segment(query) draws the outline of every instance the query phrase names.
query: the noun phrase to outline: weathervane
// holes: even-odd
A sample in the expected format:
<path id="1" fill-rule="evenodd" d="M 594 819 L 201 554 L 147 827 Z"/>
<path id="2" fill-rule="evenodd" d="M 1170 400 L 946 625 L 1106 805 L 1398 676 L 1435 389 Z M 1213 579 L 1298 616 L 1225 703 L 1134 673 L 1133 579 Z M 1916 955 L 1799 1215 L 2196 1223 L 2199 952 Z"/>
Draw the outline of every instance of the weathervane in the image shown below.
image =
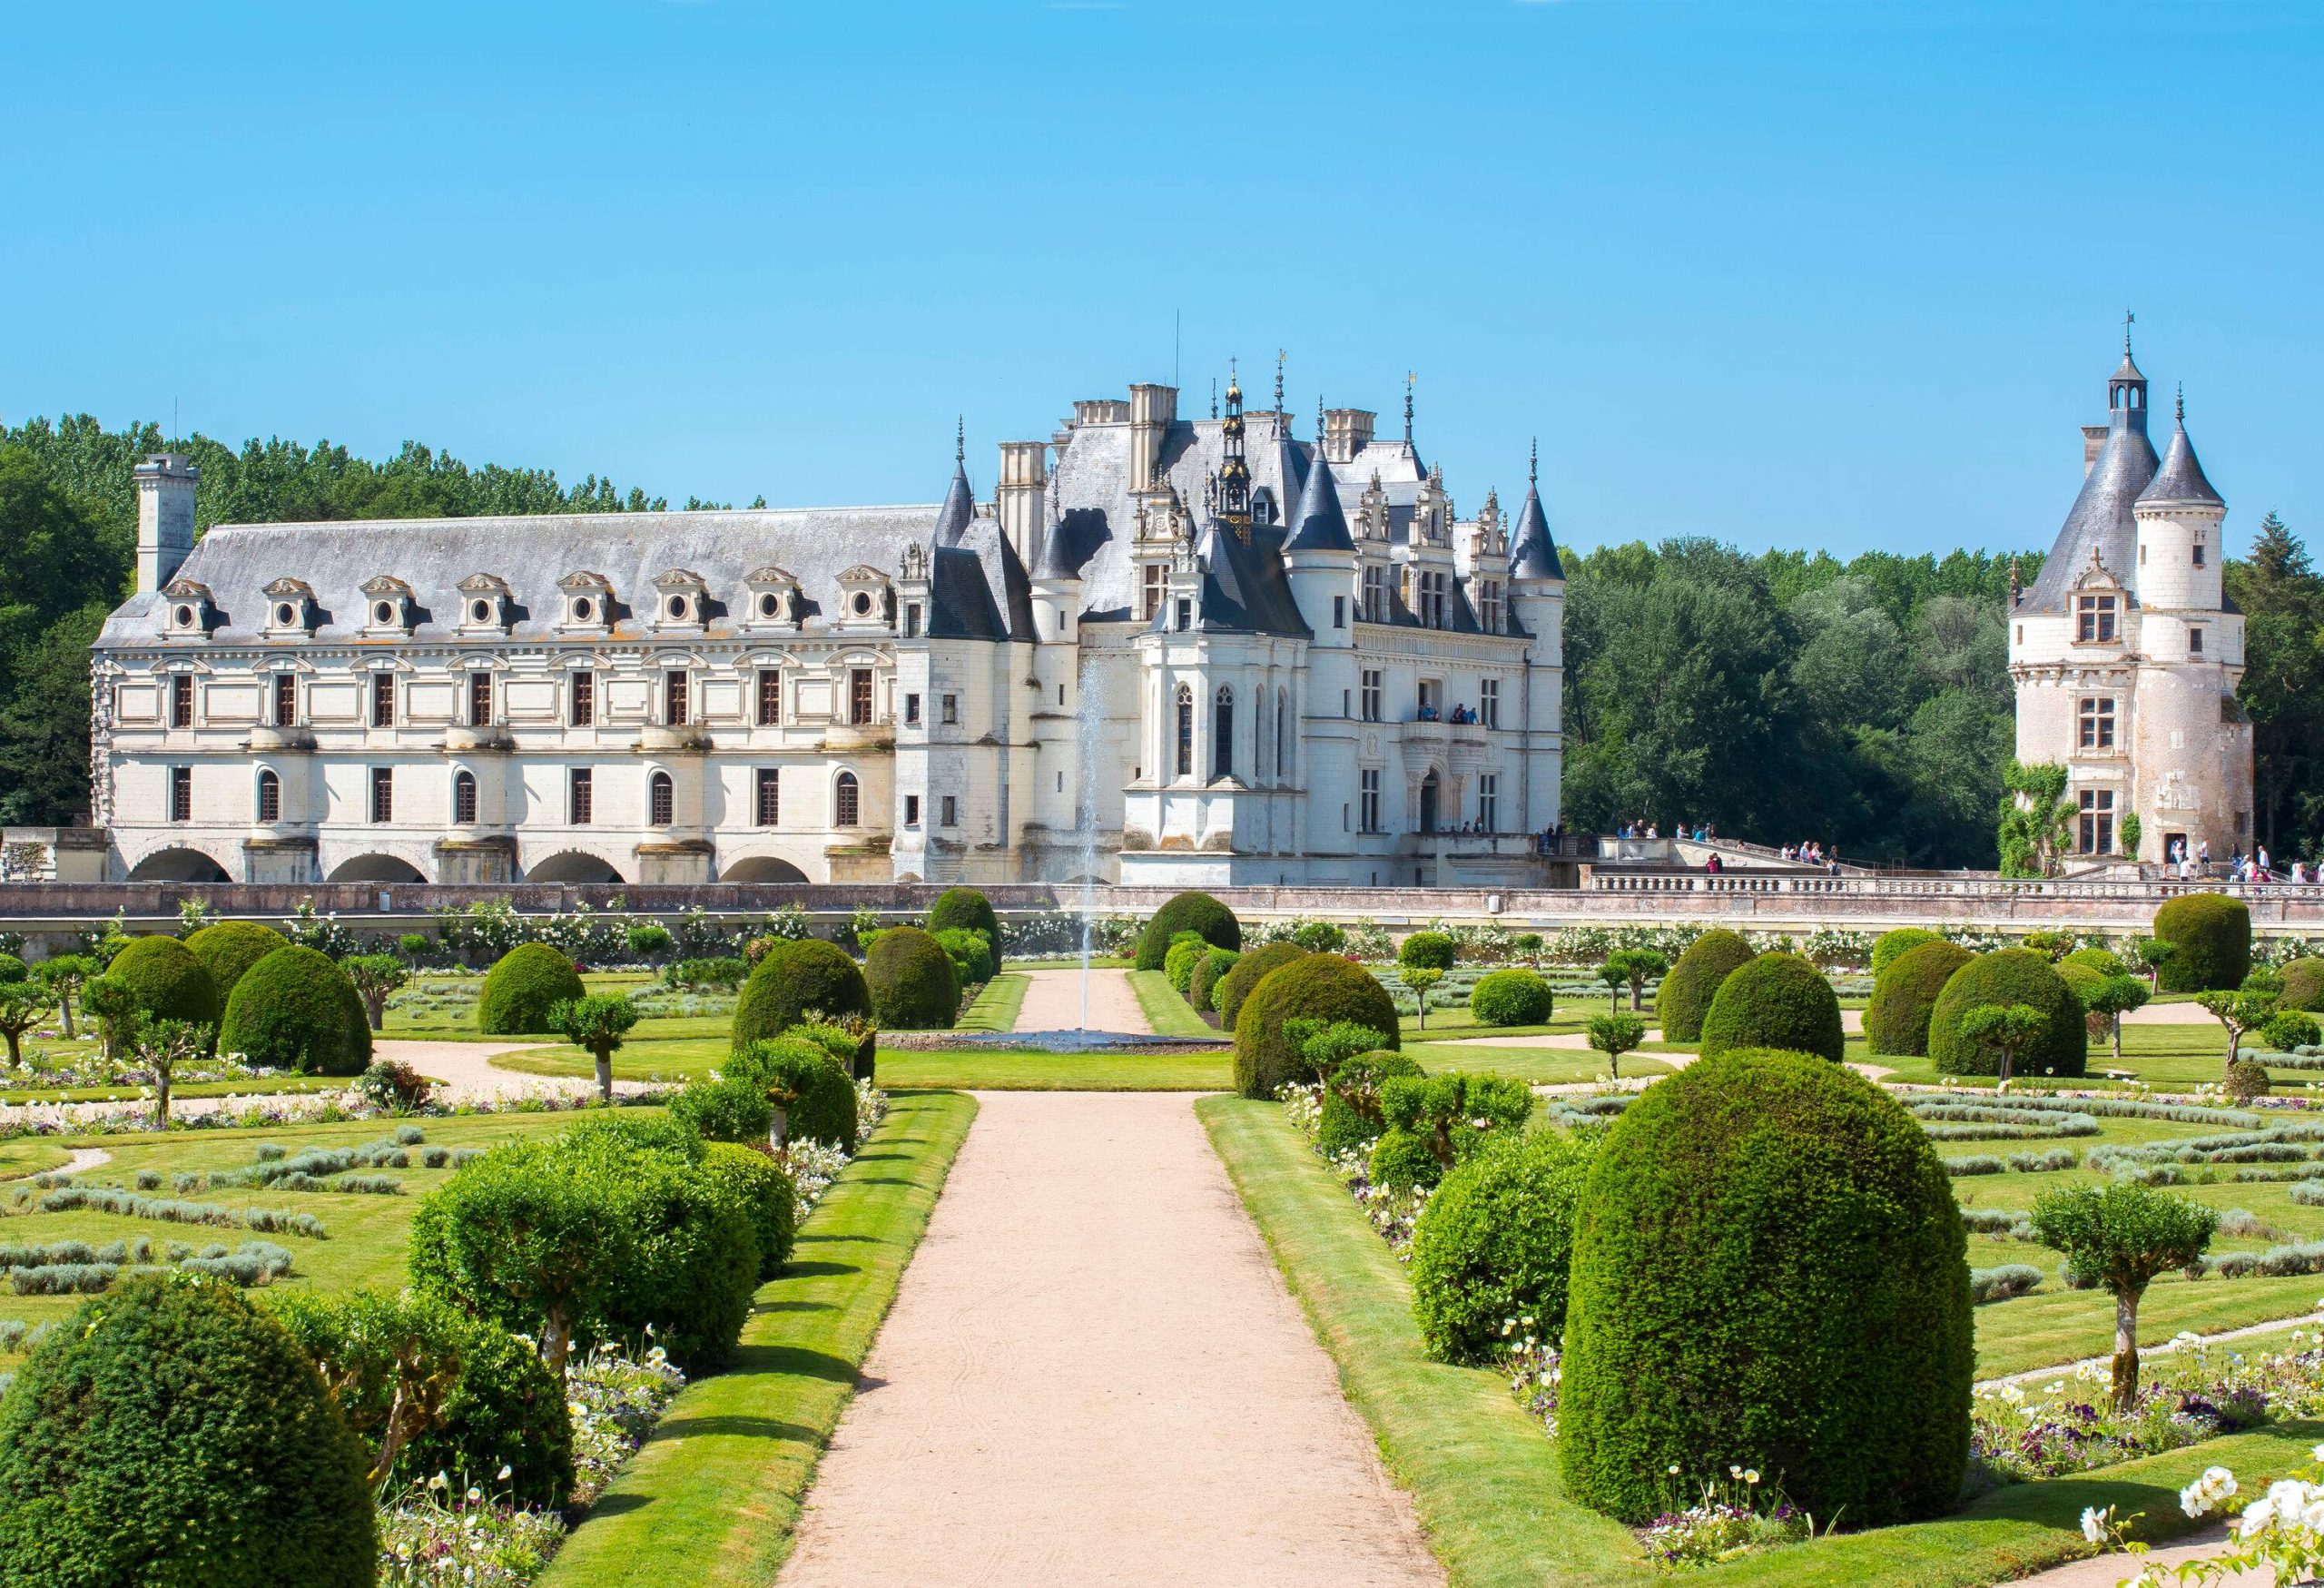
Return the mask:
<path id="1" fill-rule="evenodd" d="M 1404 399 L 1404 438 L 1408 444 L 1413 439 L 1413 386 L 1417 377 L 1409 370 L 1405 376 L 1406 390 Z"/>

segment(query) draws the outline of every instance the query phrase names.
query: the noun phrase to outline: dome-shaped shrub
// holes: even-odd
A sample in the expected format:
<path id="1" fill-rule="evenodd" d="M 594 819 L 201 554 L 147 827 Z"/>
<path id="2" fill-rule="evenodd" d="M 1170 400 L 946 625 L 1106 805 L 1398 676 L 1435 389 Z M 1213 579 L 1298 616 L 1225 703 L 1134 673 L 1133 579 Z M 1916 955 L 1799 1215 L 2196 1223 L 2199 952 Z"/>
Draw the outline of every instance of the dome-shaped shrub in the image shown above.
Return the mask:
<path id="1" fill-rule="evenodd" d="M 1237 1090 L 1246 1098 L 1272 1099 L 1282 1085 L 1306 1078 L 1306 1064 L 1282 1031 L 1285 1021 L 1307 1018 L 1326 1025 L 1344 1020 L 1382 1032 L 1385 1048 L 1400 1048 L 1398 1019 L 1393 999 L 1371 974 L 1351 962 L 1336 955 L 1307 954 L 1265 975 L 1244 1001 L 1236 1017 L 1234 1062 Z"/>
<path id="2" fill-rule="evenodd" d="M 115 955 L 106 972 L 106 979 L 128 988 L 148 1018 L 182 1021 L 216 1028 L 223 1009 L 213 978 L 199 959 L 176 939 L 161 936 L 136 937 Z"/>
<path id="3" fill-rule="evenodd" d="M 758 1276 L 763 1281 L 777 1276 L 793 1251 L 796 1226 L 795 1188 L 791 1177 L 767 1153 L 753 1147 L 714 1141 L 706 1145 L 702 1169 L 716 1182 L 724 1187 L 751 1218 L 759 1238 L 761 1264 Z"/>
<path id="4" fill-rule="evenodd" d="M 858 1122 L 854 1086 L 838 1060 L 819 1045 L 792 1037 L 755 1042 L 729 1060 L 724 1070 L 724 1079 L 757 1085 L 771 1099 L 783 1099 L 786 1139 L 812 1139 L 833 1145 L 851 1154 L 856 1149 Z"/>
<path id="5" fill-rule="evenodd" d="M 1682 1043 L 1698 1041 L 1700 1038 L 1704 1018 L 1721 982 L 1733 971 L 1754 957 L 1754 952 L 1740 933 L 1718 927 L 1698 936 L 1660 982 L 1655 1009 L 1664 1041 Z"/>
<path id="6" fill-rule="evenodd" d="M 666 1101 L 668 1115 L 688 1124 L 707 1142 L 758 1142 L 767 1140 L 772 1124 L 773 1106 L 763 1087 L 727 1075 L 719 1080 L 698 1076 Z"/>
<path id="7" fill-rule="evenodd" d="M 1874 943 L 1868 968 L 1876 979 L 1904 954 L 1928 942 L 1945 941 L 1940 933 L 1923 928 L 1905 927 L 1892 930 L 1882 934 Z"/>
<path id="8" fill-rule="evenodd" d="M 1876 1055 L 1916 1056 L 1927 1053 L 1930 1016 L 1939 994 L 1953 973 L 1976 957 L 1968 951 L 1945 940 L 1936 939 L 1910 949 L 1878 975 L 1863 1021 L 1868 1052 Z"/>
<path id="9" fill-rule="evenodd" d="M 984 932 L 996 972 L 1001 962 L 1001 933 L 997 913 L 985 894 L 974 888 L 952 887 L 939 897 L 930 911 L 926 929 L 932 934 L 945 930 L 962 929 Z"/>
<path id="10" fill-rule="evenodd" d="M 2324 1012 L 2324 958 L 2308 957 L 2292 961 L 2282 967 L 2283 986 L 2279 1003 L 2282 1009 L 2309 1012 Z"/>
<path id="11" fill-rule="evenodd" d="M 2071 951 L 2059 962 L 2060 966 L 2074 965 L 2087 967 L 2102 979 L 2127 973 L 2128 969 L 2121 956 L 2102 947 L 2090 946 Z"/>
<path id="12" fill-rule="evenodd" d="M 1213 1003 L 1225 1029 L 1234 1031 L 1243 1003 L 1255 985 L 1269 972 L 1305 956 L 1309 951 L 1294 942 L 1277 942 L 1241 952 L 1234 967 L 1219 979 L 1213 990 Z"/>
<path id="13" fill-rule="evenodd" d="M 2226 1067 L 2221 1089 L 2229 1098 L 2237 1101 L 2247 1101 L 2270 1093 L 2272 1081 L 2268 1070 L 2258 1061 L 2246 1058 L 2240 1058 Z"/>
<path id="14" fill-rule="evenodd" d="M 551 1031 L 550 1011 L 556 1003 L 585 998 L 586 989 L 571 961 L 557 950 L 542 942 L 519 945 L 499 958 L 484 976 L 478 1002 L 478 1030 L 487 1034 L 532 1034 Z"/>
<path id="15" fill-rule="evenodd" d="M 201 1583 L 206 1588 L 370 1588 L 376 1579 L 375 1516 L 363 1448 L 332 1402 L 315 1367 L 280 1323 L 256 1309 L 229 1283 L 179 1275 L 129 1277 L 109 1295 L 89 1301 L 32 1355 L 0 1406 L 0 1583 L 8 1588 L 48 1588 L 59 1584 Z"/>
<path id="16" fill-rule="evenodd" d="M 1242 948 L 1241 930 L 1237 919 L 1226 905 L 1206 893 L 1189 892 L 1179 893 L 1165 902 L 1147 922 L 1137 940 L 1135 953 L 1135 967 L 1143 970 L 1161 969 L 1170 943 L 1178 932 L 1194 930 L 1215 946 L 1236 952 Z"/>
<path id="17" fill-rule="evenodd" d="M 2287 1052 L 2299 1048 L 2324 1045 L 2324 1031 L 2315 1016 L 2302 1011 L 2280 1010 L 2261 1029 L 2261 1042 L 2271 1051 Z"/>
<path id="18" fill-rule="evenodd" d="M 19 983 L 31 980 L 33 973 L 25 962 L 16 955 L 0 952 L 0 982 Z"/>
<path id="19" fill-rule="evenodd" d="M 1959 1029 L 1966 1012 L 1980 1006 L 2027 1005 L 2043 1012 L 2043 1032 L 2015 1059 L 2014 1073 L 2023 1077 L 2080 1077 L 2086 1071 L 2087 1026 L 2083 1006 L 2044 954 L 2020 949 L 2005 949 L 1980 955 L 1950 976 L 1932 1009 L 1927 1052 L 1940 1073 L 1965 1075 L 1995 1074 L 1999 1060 L 1991 1049 L 1963 1039 Z"/>
<path id="20" fill-rule="evenodd" d="M 1167 952 L 1163 968 L 1166 979 L 1175 990 L 1184 995 L 1189 992 L 1195 965 L 1211 951 L 1211 945 L 1196 932 L 1184 932 L 1178 934 Z"/>
<path id="21" fill-rule="evenodd" d="M 2070 959 L 2058 962 L 2053 968 L 2080 1004 L 2087 1011 L 2090 999 L 2108 978 L 2086 963 L 2073 962 Z"/>
<path id="22" fill-rule="evenodd" d="M 1450 934 L 1431 931 L 1412 932 L 1398 945 L 1397 962 L 1402 966 L 1450 972 L 1457 959 L 1458 943 Z"/>
<path id="23" fill-rule="evenodd" d="M 241 976 L 272 952 L 289 946 L 289 940 L 277 931 L 261 923 L 241 921 L 222 921 L 197 930 L 184 940 L 185 946 L 211 974 L 223 1007 Z"/>
<path id="24" fill-rule="evenodd" d="M 737 1002 L 731 1043 L 738 1053 L 753 1041 L 777 1037 L 814 1011 L 832 1018 L 871 1015 L 872 1004 L 863 974 L 852 958 L 830 942 L 811 939 L 780 941 L 768 950 L 752 972 Z"/>
<path id="25" fill-rule="evenodd" d="M 1566 1321 L 1558 1445 L 1567 1488 L 1576 1498 L 1633 1524 L 1664 1510 L 1671 1465 L 1690 1478 L 1738 1465 L 1777 1475 L 1790 1502 L 1821 1517 L 1846 1514 L 1868 1526 L 1938 1514 L 1957 1504 L 1968 1445 L 1974 1333 L 1964 1230 L 1943 1164 L 1925 1133 L 1898 1102 L 1844 1067 L 1794 1054 L 1738 1051 L 1699 1061 L 1649 1089 L 1609 1128 L 1581 1197 Z"/>
<path id="26" fill-rule="evenodd" d="M 1748 1049 L 1777 1050 L 1817 1055 L 1837 1063 L 1845 1058 L 1846 1039 L 1837 999 L 1829 982 L 1810 961 L 1793 953 L 1771 952 L 1759 955 L 1730 973 L 1717 990 L 1700 1032 L 1700 1056 L 1707 1060 L 1726 1051 Z"/>
<path id="27" fill-rule="evenodd" d="M 2157 911 L 2152 935 L 2172 944 L 2172 951 L 2160 969 L 2161 990 L 2169 992 L 2238 990 L 2250 972 L 2251 935 L 2249 908 L 2242 901 L 2214 893 L 2196 893 L 2170 899 Z"/>
<path id="28" fill-rule="evenodd" d="M 1530 1316 L 1529 1334 L 1554 1342 L 1563 1330 L 1574 1221 L 1593 1147 L 1561 1132 L 1542 1130 L 1505 1135 L 1447 1173 L 1421 1211 L 1413 1240 L 1411 1269 L 1414 1315 L 1431 1356 L 1448 1362 L 1482 1362 L 1502 1339 L 1508 1319 Z"/>
<path id="29" fill-rule="evenodd" d="M 1553 1018 L 1555 994 L 1548 982 L 1537 973 L 1526 969 L 1506 969 L 1492 972 L 1480 978 L 1471 991 L 1469 1005 L 1473 1019 L 1481 1025 L 1500 1026 L 1544 1023 Z"/>
<path id="30" fill-rule="evenodd" d="M 1240 955 L 1231 952 L 1214 948 L 1206 950 L 1202 959 L 1196 962 L 1190 975 L 1187 996 L 1192 1006 L 1198 1011 L 1212 1011 L 1215 1007 L 1215 995 L 1217 982 L 1234 965 Z"/>
<path id="31" fill-rule="evenodd" d="M 905 926 L 884 931 L 874 939 L 867 953 L 863 972 L 876 1019 L 885 1030 L 943 1030 L 951 1028 L 960 1012 L 960 985 L 952 961 L 937 940 L 920 929 Z"/>
<path id="32" fill-rule="evenodd" d="M 227 1001 L 219 1035 L 220 1051 L 241 1054 L 249 1063 L 315 1074 L 350 1076 L 360 1074 L 371 1062 L 372 1037 L 362 999 L 344 970 L 319 951 L 292 944 L 278 949 L 243 972 Z"/>
<path id="33" fill-rule="evenodd" d="M 931 929 L 929 935 L 941 946 L 953 962 L 956 974 L 963 987 L 980 985 L 991 980 L 998 970 L 989 938 L 983 932 L 963 928 L 945 928 L 940 930 Z"/>

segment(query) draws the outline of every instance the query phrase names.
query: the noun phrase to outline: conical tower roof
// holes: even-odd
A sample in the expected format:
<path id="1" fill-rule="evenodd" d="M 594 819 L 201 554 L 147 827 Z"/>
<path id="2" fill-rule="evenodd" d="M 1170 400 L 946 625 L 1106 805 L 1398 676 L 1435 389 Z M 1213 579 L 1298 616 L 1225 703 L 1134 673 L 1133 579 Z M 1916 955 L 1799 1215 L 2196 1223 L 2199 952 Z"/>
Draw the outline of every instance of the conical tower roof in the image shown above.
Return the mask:
<path id="1" fill-rule="evenodd" d="M 2140 503 L 2226 505 L 2207 478 L 2185 428 L 2182 392 L 2176 402 L 2174 431 L 2157 473 L 2136 498 Z"/>
<path id="2" fill-rule="evenodd" d="M 1354 543 L 1323 446 L 1320 409 L 1317 436 L 1304 488 L 1290 519 L 1289 535 L 1282 549 L 1286 553 L 1311 551 L 1353 552 Z"/>
<path id="3" fill-rule="evenodd" d="M 1511 546 L 1508 567 L 1511 579 L 1563 579 L 1561 565 L 1538 491 L 1538 447 L 1529 466 L 1529 489 Z"/>
<path id="4" fill-rule="evenodd" d="M 934 544 L 939 547 L 959 547 L 974 517 L 974 498 L 964 470 L 964 425 L 956 436 L 956 470 L 943 501 L 940 508 L 932 535 Z"/>

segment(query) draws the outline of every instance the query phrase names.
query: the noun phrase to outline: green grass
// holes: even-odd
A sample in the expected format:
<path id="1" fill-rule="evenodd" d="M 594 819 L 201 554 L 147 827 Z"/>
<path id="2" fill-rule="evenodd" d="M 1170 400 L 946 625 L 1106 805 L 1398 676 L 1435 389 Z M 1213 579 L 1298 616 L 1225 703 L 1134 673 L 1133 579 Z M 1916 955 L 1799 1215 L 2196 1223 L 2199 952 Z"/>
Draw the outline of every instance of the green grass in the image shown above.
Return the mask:
<path id="1" fill-rule="evenodd" d="M 1417 1042 L 1406 1036 L 1403 1050 L 1432 1072 L 1457 1070 L 1475 1073 L 1488 1073 L 1536 1085 L 1584 1083 L 1597 1080 L 1607 1071 L 1605 1055 L 1587 1049 L 1470 1047 L 1457 1041 Z M 1634 1051 L 1622 1056 L 1622 1077 L 1668 1075 L 1675 1070 L 1649 1053 Z"/>
<path id="2" fill-rule="evenodd" d="M 956 1023 L 957 1030 L 983 1032 L 1007 1032 L 1014 1030 L 1029 981 L 1023 973 L 1001 972 L 987 983 Z"/>
<path id="3" fill-rule="evenodd" d="M 250 1097 L 345 1091 L 353 1078 L 303 1075 L 283 1076 L 179 1084 L 172 1088 L 172 1100 L 225 1096 Z M 131 1100 L 149 1094 L 147 1090 L 137 1085 L 0 1090 L 0 1104 L 20 1105 L 31 1102 L 80 1102 Z"/>
<path id="4" fill-rule="evenodd" d="M 791 1272 L 762 1287 L 733 1369 L 688 1386 L 541 1578 L 543 1588 L 715 1588 L 769 1583 L 789 1551 L 801 1498 L 832 1431 L 855 1391 L 856 1377 L 976 1110 L 973 1100 L 955 1095 L 911 1094 L 897 1097 L 887 1119 L 803 1226 Z"/>
<path id="5" fill-rule="evenodd" d="M 1516 1404 L 1498 1374 L 1427 1361 L 1410 1313 L 1410 1285 L 1401 1267 L 1275 1106 L 1222 1097 L 1196 1105 L 1213 1143 L 1340 1376 L 1342 1386 L 1373 1431 L 1391 1475 L 1407 1491 L 1454 1588 L 1581 1588 L 1673 1580 L 1644 1564 L 1628 1531 L 1564 1495 L 1552 1441 Z M 2077 1520 L 2085 1504 L 2145 1513 L 2142 1536 L 2167 1537 L 2194 1526 L 2178 1508 L 2175 1491 L 2213 1461 L 2233 1467 L 2249 1483 L 2299 1466 L 2324 1427 L 2291 1423 L 2080 1476 L 2000 1488 L 1950 1518 L 1782 1548 L 1718 1567 L 1718 1583 L 1779 1588 L 1979 1588 L 2085 1554 Z"/>
<path id="6" fill-rule="evenodd" d="M 0 1180 L 15 1179 L 62 1166 L 70 1161 L 69 1150 L 46 1139 L 19 1138 L 0 1141 Z"/>
<path id="7" fill-rule="evenodd" d="M 1139 971 L 1128 972 L 1128 981 L 1152 1031 L 1158 1034 L 1172 1036 L 1213 1037 L 1226 1041 L 1228 1038 L 1197 1011 L 1171 985 L 1165 972 L 1157 970 Z"/>
<path id="8" fill-rule="evenodd" d="M 921 1087 L 959 1090 L 1156 1090 L 1216 1091 L 1232 1088 L 1232 1063 L 1225 1050 L 1137 1055 L 1103 1052 L 1056 1053 L 1005 1048 L 938 1050 L 882 1050 L 877 1059 L 877 1079 L 882 1087 Z"/>

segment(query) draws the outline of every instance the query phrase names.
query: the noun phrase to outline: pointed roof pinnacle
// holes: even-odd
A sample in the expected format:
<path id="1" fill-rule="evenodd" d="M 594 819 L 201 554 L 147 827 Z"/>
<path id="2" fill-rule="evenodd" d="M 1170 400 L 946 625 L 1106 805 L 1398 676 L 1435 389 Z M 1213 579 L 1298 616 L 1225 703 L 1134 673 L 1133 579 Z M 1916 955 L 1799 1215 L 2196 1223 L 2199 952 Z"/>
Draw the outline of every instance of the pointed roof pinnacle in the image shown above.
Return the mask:
<path id="1" fill-rule="evenodd" d="M 1323 446 L 1323 398 L 1318 394 L 1318 432 L 1314 455 L 1300 498 L 1290 518 L 1291 530 L 1282 548 L 1286 553 L 1307 551 L 1354 551 L 1354 546 Z"/>
<path id="2" fill-rule="evenodd" d="M 1403 409 L 1404 439 L 1408 444 L 1413 440 L 1413 388 L 1417 376 L 1408 370 L 1405 379 L 1405 389 Z"/>
<path id="3" fill-rule="evenodd" d="M 956 466 L 964 467 L 965 450 L 965 436 L 964 415 L 956 415 Z"/>
<path id="4" fill-rule="evenodd" d="M 1510 547 L 1508 567 L 1512 580 L 1563 579 L 1561 563 L 1547 522 L 1538 489 L 1538 443 L 1536 439 L 1529 461 L 1529 488 Z"/>
<path id="5" fill-rule="evenodd" d="M 1538 437 L 1531 439 L 1529 453 L 1529 469 L 1528 473 L 1529 488 L 1538 486 Z"/>
<path id="6" fill-rule="evenodd" d="M 931 535 L 933 544 L 940 547 L 957 547 L 974 518 L 974 498 L 965 472 L 964 419 L 956 422 L 956 469 L 939 510 Z"/>
<path id="7" fill-rule="evenodd" d="M 2156 503 L 2225 506 L 2202 469 L 2184 425 L 2183 386 L 2178 397 L 2175 428 L 2161 464 L 2152 478 L 2135 498 L 2139 504 Z"/>

